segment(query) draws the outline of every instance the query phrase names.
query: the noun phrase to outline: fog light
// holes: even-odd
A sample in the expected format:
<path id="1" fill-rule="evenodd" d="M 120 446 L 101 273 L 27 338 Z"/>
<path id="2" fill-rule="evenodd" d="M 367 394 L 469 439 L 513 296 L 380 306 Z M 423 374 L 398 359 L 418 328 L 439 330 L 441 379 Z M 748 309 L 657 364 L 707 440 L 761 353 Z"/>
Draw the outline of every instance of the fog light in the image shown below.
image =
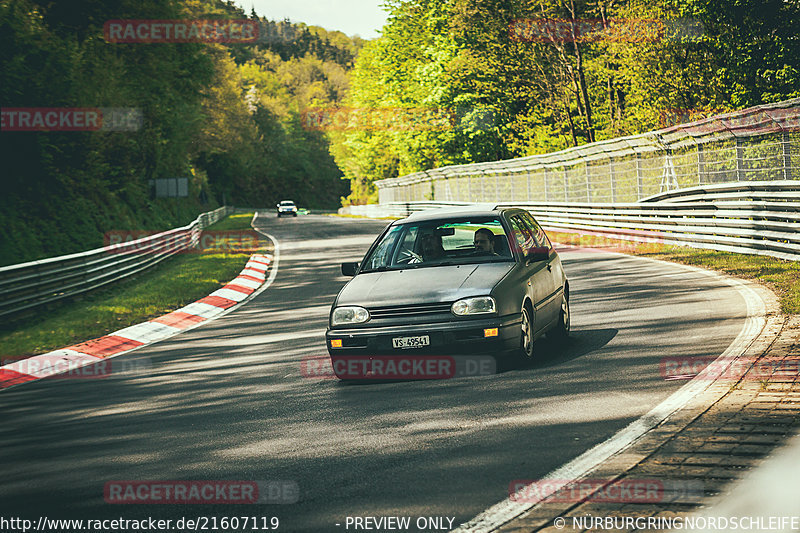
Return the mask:
<path id="1" fill-rule="evenodd" d="M 499 334 L 498 328 L 488 328 L 484 329 L 484 336 L 485 338 L 492 337 L 497 337 Z"/>
<path id="2" fill-rule="evenodd" d="M 331 339 L 330 343 L 332 348 L 341 348 L 342 346 L 342 340 L 340 339 Z"/>

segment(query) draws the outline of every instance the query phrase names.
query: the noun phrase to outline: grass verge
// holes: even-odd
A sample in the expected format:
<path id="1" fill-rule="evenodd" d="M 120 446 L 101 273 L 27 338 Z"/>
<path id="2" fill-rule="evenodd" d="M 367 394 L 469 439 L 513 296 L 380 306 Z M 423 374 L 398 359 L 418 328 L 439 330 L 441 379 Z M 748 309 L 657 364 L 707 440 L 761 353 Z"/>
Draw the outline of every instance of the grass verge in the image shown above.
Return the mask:
<path id="1" fill-rule="evenodd" d="M 254 249 L 240 250 L 226 248 L 227 252 L 177 254 L 138 276 L 57 306 L 50 310 L 39 310 L 36 316 L 13 324 L 0 326 L 0 358 L 14 360 L 27 356 L 43 353 L 102 336 L 122 328 L 162 315 L 202 298 L 226 284 L 242 270 Z M 207 229 L 213 231 L 249 230 L 253 213 L 231 215 Z M 272 242 L 260 240 L 256 252 L 269 252 Z"/>
<path id="2" fill-rule="evenodd" d="M 653 243 L 638 243 L 607 238 L 602 236 L 548 231 L 548 235 L 552 241 L 567 245 L 599 248 L 706 268 L 742 278 L 751 279 L 764 283 L 779 296 L 783 313 L 790 314 L 800 313 L 800 262 L 788 261 L 766 256 L 732 253 Z"/>

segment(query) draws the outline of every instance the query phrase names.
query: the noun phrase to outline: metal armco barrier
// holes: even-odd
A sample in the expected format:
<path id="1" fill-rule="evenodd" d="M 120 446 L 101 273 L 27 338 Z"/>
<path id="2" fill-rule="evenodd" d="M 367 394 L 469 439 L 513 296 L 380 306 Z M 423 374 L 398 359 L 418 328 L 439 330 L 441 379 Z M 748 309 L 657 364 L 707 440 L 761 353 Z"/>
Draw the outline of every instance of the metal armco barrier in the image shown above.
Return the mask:
<path id="1" fill-rule="evenodd" d="M 657 242 L 741 253 L 766 255 L 794 261 L 800 260 L 800 181 L 771 181 L 767 182 L 749 182 L 689 188 L 648 198 L 640 202 L 607 204 L 599 203 L 500 202 L 490 204 L 528 209 L 546 230 L 587 233 L 640 242 Z M 456 202 L 398 202 L 374 207 L 384 207 L 383 216 L 405 216 L 413 212 L 439 207 L 454 207 L 477 204 Z M 353 209 L 351 214 L 361 214 L 358 209 Z"/>
<path id="2" fill-rule="evenodd" d="M 724 186 L 725 193 L 708 188 L 706 194 L 688 190 L 686 201 L 667 201 L 609 204 L 545 204 L 529 203 L 515 204 L 530 211 L 544 227 L 555 231 L 582 232 L 641 242 L 656 242 L 740 253 L 767 255 L 793 261 L 800 260 L 800 191 L 794 188 L 791 195 L 777 201 L 769 190 L 760 198 L 752 183 L 742 192 L 742 199 L 737 199 L 730 186 Z"/>
<path id="3" fill-rule="evenodd" d="M 202 230 L 233 212 L 233 208 L 227 206 L 200 215 L 189 225 L 129 242 L 123 242 L 84 252 L 13 265 L 0 268 L 0 316 L 8 316 L 34 307 L 80 294 L 104 286 L 142 271 L 177 253 L 197 245 Z"/>

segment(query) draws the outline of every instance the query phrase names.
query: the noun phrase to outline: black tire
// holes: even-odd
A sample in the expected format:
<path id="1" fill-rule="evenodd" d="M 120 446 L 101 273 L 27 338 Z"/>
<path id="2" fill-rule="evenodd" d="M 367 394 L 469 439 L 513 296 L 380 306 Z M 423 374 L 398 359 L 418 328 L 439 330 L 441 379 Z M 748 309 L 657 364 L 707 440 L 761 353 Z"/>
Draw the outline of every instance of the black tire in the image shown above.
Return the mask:
<path id="1" fill-rule="evenodd" d="M 297 213 L 293 213 L 293 216 L 296 217 L 298 216 Z"/>
<path id="2" fill-rule="evenodd" d="M 551 338 L 562 342 L 567 340 L 569 336 L 571 325 L 571 316 L 568 293 L 565 290 L 562 298 L 561 307 L 558 324 L 548 334 Z"/>
<path id="3" fill-rule="evenodd" d="M 534 359 L 535 349 L 533 335 L 533 314 L 529 304 L 523 306 L 521 317 L 521 321 L 520 344 L 517 350 L 517 354 L 516 358 L 518 363 L 522 365 L 528 364 Z"/>

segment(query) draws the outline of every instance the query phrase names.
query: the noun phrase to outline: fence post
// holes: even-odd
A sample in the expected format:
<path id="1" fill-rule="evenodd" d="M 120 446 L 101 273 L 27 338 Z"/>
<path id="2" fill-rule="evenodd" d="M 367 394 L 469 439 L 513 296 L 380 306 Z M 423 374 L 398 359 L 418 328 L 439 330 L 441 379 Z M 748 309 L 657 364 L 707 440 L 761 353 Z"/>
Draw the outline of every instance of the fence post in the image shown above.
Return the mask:
<path id="1" fill-rule="evenodd" d="M 590 193 L 590 178 L 589 163 L 585 161 L 585 170 L 586 192 L 586 202 L 589 203 L 591 202 Z"/>
<path id="2" fill-rule="evenodd" d="M 667 149 L 665 155 L 663 173 L 662 171 L 661 183 L 659 189 L 659 193 L 675 190 L 679 188 L 673 162 L 672 153 L 672 149 Z"/>
<path id="3" fill-rule="evenodd" d="M 609 157 L 609 172 L 610 176 L 611 196 L 611 202 L 614 203 L 616 202 L 615 185 L 615 175 L 614 162 L 613 157 Z"/>
<path id="4" fill-rule="evenodd" d="M 526 169 L 527 188 L 526 201 L 531 201 L 531 180 L 530 169 Z"/>
<path id="5" fill-rule="evenodd" d="M 636 152 L 635 169 L 636 178 L 637 196 L 637 201 L 642 199 L 643 195 L 643 180 L 641 164 L 641 154 L 638 152 Z"/>
<path id="6" fill-rule="evenodd" d="M 792 180 L 791 155 L 791 151 L 790 138 L 788 132 L 782 132 L 782 149 L 783 171 L 783 178 L 786 180 Z"/>
<path id="7" fill-rule="evenodd" d="M 563 168 L 563 172 L 564 194 L 564 202 L 568 202 L 568 175 L 567 168 L 565 165 Z"/>
<path id="8" fill-rule="evenodd" d="M 698 186 L 701 186 L 705 184 L 705 173 L 706 175 L 705 165 L 704 148 L 702 144 L 697 144 L 698 171 Z"/>
<path id="9" fill-rule="evenodd" d="M 549 196 L 548 173 L 548 169 L 546 166 L 544 169 L 544 190 L 545 202 L 549 202 L 550 201 Z"/>
<path id="10" fill-rule="evenodd" d="M 499 184 L 499 176 L 495 171 L 495 201 L 498 202 L 500 201 Z"/>
<path id="11" fill-rule="evenodd" d="M 744 147 L 741 139 L 737 136 L 735 145 L 736 151 L 736 181 L 743 181 L 744 173 Z"/>
<path id="12" fill-rule="evenodd" d="M 468 196 L 467 200 L 468 202 L 472 202 L 473 195 L 472 192 L 472 176 L 470 173 L 467 177 L 468 181 L 467 183 L 468 187 Z"/>

